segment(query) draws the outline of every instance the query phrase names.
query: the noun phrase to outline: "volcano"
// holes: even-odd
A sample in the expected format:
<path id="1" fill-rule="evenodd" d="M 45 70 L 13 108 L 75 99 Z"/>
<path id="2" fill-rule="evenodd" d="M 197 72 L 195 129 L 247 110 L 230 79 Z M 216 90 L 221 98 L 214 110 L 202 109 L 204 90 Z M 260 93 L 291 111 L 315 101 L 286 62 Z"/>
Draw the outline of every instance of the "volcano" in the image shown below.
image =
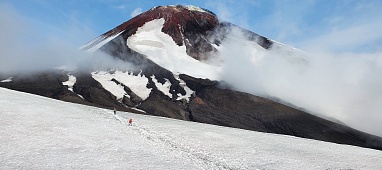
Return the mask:
<path id="1" fill-rule="evenodd" d="M 287 46 L 227 22 L 222 21 L 211 11 L 197 7 L 191 6 L 172 5 L 155 7 L 110 30 L 80 48 L 91 54 L 107 54 L 102 56 L 121 60 L 124 67 L 109 65 L 107 69 L 95 67 L 85 71 L 80 69 L 75 71 L 57 70 L 31 75 L 27 78 L 16 75 L 1 75 L 0 86 L 12 89 L 36 94 L 61 100 L 110 109 L 114 107 L 118 110 L 204 123 L 270 133 L 282 134 L 343 144 L 372 148 L 382 150 L 382 139 L 380 138 L 316 116 L 294 106 L 282 104 L 273 98 L 266 98 L 234 90 L 230 85 L 223 82 L 219 79 L 224 62 L 218 52 L 224 48 L 221 44 L 230 36 L 232 32 L 238 31 L 246 37 L 242 43 L 251 47 L 258 54 L 266 54 L 271 49 L 276 49 L 288 53 L 297 54 L 289 56 L 288 61 L 303 65 L 310 61 L 298 50 Z M 230 56 L 237 59 L 241 56 Z"/>
<path id="2" fill-rule="evenodd" d="M 224 37 L 216 37 L 212 39 L 211 37 L 216 36 L 216 32 L 226 31 L 232 28 L 233 24 L 226 22 L 220 22 L 215 14 L 208 10 L 193 6 L 188 6 L 175 5 L 171 6 L 161 6 L 155 7 L 135 17 L 128 21 L 105 33 L 88 44 L 83 47 L 83 49 L 88 50 L 94 47 L 97 49 L 99 44 L 108 39 L 122 33 L 124 38 L 126 38 L 136 34 L 137 30 L 147 23 L 154 20 L 163 19 L 164 21 L 161 31 L 162 32 L 170 36 L 175 43 L 179 46 L 185 45 L 187 50 L 188 55 L 198 60 L 206 59 L 206 53 L 216 51 L 213 45 L 218 45 Z M 260 45 L 265 48 L 269 48 L 272 44 L 270 40 L 264 37 L 246 30 L 247 34 Z"/>

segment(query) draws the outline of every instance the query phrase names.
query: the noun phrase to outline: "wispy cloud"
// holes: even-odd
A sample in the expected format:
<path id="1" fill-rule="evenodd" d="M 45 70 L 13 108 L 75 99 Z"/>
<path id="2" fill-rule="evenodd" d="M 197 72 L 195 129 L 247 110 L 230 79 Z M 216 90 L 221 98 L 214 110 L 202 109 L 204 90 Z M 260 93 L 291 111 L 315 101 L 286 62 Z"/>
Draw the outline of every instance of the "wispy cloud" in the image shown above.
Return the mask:
<path id="1" fill-rule="evenodd" d="M 325 27 L 322 27 L 322 31 L 318 35 L 312 36 L 307 35 L 304 41 L 300 42 L 298 45 L 307 50 L 317 48 L 318 44 L 322 50 L 327 50 L 341 52 L 353 52 L 360 53 L 364 52 L 368 53 L 378 51 L 380 51 L 379 45 L 382 41 L 382 32 L 380 31 L 382 28 L 382 11 L 379 10 L 382 8 L 382 2 L 367 1 L 365 2 L 353 4 L 351 7 L 343 5 L 342 8 L 336 9 L 332 15 L 328 15 L 324 20 Z M 347 12 L 340 12 L 345 10 Z"/>
<path id="2" fill-rule="evenodd" d="M 88 69 L 91 61 L 102 61 L 98 64 L 105 64 L 115 63 L 111 57 L 105 56 L 102 54 L 98 54 L 94 56 L 79 49 L 75 42 L 76 41 L 87 32 L 92 32 L 84 27 L 78 27 L 75 18 L 67 21 L 69 26 L 57 30 L 56 27 L 34 21 L 31 21 L 26 17 L 20 14 L 10 5 L 0 4 L 0 10 L 4 14 L 0 16 L 0 39 L 6 41 L 0 41 L 0 74 L 28 74 L 59 68 L 73 69 L 87 67 Z"/>
<path id="3" fill-rule="evenodd" d="M 250 28 L 249 19 L 251 17 L 247 9 L 247 8 L 251 8 L 258 5 L 258 3 L 254 1 L 247 1 L 239 3 L 237 3 L 237 1 L 230 0 L 222 1 L 214 1 L 210 0 L 205 3 L 206 8 L 211 10 L 214 11 L 220 20 L 230 22 L 245 28 Z"/>
<path id="4" fill-rule="evenodd" d="M 0 41 L 0 74 L 8 74 L 17 73 L 22 74 L 42 71 L 65 65 L 71 67 L 73 66 L 72 63 L 76 63 L 82 56 L 80 51 L 73 47 L 63 39 L 51 37 L 47 37 L 38 30 L 33 29 L 32 24 L 27 22 L 23 17 L 19 15 L 14 11 L 1 5 L 0 8 L 3 14 L 0 18 L 1 25 L 0 28 L 0 39 L 7 41 Z M 48 31 L 44 33 L 51 35 Z"/>
<path id="5" fill-rule="evenodd" d="M 133 11 L 130 15 L 132 17 L 134 17 L 142 13 L 142 8 L 139 7 L 134 10 Z"/>
<path id="6" fill-rule="evenodd" d="M 126 5 L 122 4 L 115 7 L 120 10 L 125 10 L 126 9 Z"/>
<path id="7" fill-rule="evenodd" d="M 342 51 L 351 50 L 349 51 L 372 50 L 377 50 L 381 48 L 373 42 L 380 42 L 382 32 L 377 30 L 381 28 L 382 12 L 382 2 L 378 1 L 320 1 L 316 0 L 304 1 L 282 1 L 272 0 L 270 1 L 256 1 L 256 3 L 249 3 L 252 1 L 242 1 L 239 3 L 232 1 L 207 1 L 205 6 L 215 12 L 222 20 L 229 21 L 238 25 L 275 40 L 299 48 L 309 48 L 310 44 L 329 44 L 325 47 L 332 47 L 333 50 Z"/>

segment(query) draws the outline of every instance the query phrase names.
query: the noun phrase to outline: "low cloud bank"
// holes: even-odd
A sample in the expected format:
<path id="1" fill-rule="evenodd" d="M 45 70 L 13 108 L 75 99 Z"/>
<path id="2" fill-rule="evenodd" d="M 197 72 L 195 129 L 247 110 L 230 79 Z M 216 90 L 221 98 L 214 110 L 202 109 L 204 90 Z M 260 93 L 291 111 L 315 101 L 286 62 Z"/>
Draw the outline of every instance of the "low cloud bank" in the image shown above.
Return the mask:
<path id="1" fill-rule="evenodd" d="M 63 35 L 56 34 L 63 30 L 51 30 L 41 30 L 39 23 L 29 21 L 26 17 L 22 16 L 10 6 L 0 4 L 0 9 L 3 13 L 0 17 L 0 40 L 0 74 L 19 74 L 17 75 L 36 73 L 48 70 L 57 69 L 74 70 L 87 71 L 95 69 L 103 69 L 111 66 L 127 68 L 127 64 L 118 59 L 111 57 L 106 54 L 99 52 L 92 54 L 79 49 L 76 45 L 78 42 L 73 42 L 73 38 L 64 39 Z M 74 34 L 78 34 L 80 28 L 72 30 Z M 71 35 L 70 28 L 65 34 Z M 90 30 L 84 29 L 83 33 Z"/>
<path id="2" fill-rule="evenodd" d="M 382 136 L 379 126 L 382 122 L 382 52 L 370 53 L 338 53 L 323 51 L 313 48 L 314 44 L 310 47 L 310 51 L 303 52 L 280 44 L 275 44 L 270 51 L 266 51 L 256 44 L 249 41 L 241 31 L 237 29 L 233 29 L 227 39 L 222 42 L 220 53 L 225 63 L 222 74 L 222 80 L 231 84 L 238 90 L 266 97 L 276 97 L 297 107 L 301 107 L 316 115 L 327 118 L 334 118 L 354 128 L 380 136 Z"/>

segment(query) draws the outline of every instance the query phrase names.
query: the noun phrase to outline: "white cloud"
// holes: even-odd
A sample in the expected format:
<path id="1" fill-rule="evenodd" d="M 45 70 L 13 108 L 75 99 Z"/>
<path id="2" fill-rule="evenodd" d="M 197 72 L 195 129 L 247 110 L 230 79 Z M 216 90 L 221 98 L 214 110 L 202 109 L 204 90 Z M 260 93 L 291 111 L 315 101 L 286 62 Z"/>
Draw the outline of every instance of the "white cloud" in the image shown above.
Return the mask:
<path id="1" fill-rule="evenodd" d="M 266 52 L 260 48 L 254 48 L 253 45 L 249 45 L 243 33 L 234 30 L 221 45 L 222 47 L 220 52 L 225 63 L 222 74 L 222 80 L 231 84 L 239 90 L 262 96 L 269 96 L 276 97 L 295 106 L 304 108 L 314 114 L 325 117 L 334 118 L 354 128 L 381 136 L 382 134 L 379 127 L 382 122 L 382 85 L 382 77 L 382 52 L 365 54 L 351 53 L 333 53 L 325 51 L 320 51 L 322 43 L 313 53 L 306 54 L 306 60 L 309 62 L 301 62 L 301 54 L 286 52 L 277 48 L 273 48 L 270 52 Z"/>
<path id="2" fill-rule="evenodd" d="M 254 16 L 248 15 L 248 11 L 247 10 L 245 10 L 253 6 L 257 6 L 259 2 L 253 1 L 247 1 L 238 3 L 237 1 L 232 0 L 220 1 L 216 1 L 210 0 L 205 3 L 206 8 L 212 10 L 217 15 L 220 20 L 233 23 L 240 26 L 244 28 L 248 28 L 251 26 L 248 22 L 248 18 Z"/>
<path id="3" fill-rule="evenodd" d="M 87 27 L 77 27 L 76 24 L 79 21 L 73 20 L 69 21 L 68 27 L 63 27 L 58 31 L 51 26 L 44 26 L 44 29 L 40 30 L 41 28 L 40 23 L 32 21 L 21 15 L 10 6 L 0 4 L 0 11 L 5 15 L 0 15 L 0 39 L 5 41 L 0 41 L 0 74 L 24 74 L 44 71 L 56 68 L 64 68 L 73 69 L 77 68 L 82 69 L 92 69 L 93 64 L 99 68 L 109 64 L 114 66 L 121 62 L 103 54 L 98 54 L 92 55 L 78 49 L 78 46 L 74 45 L 73 41 L 81 38 L 75 37 L 74 38 L 69 36 L 83 35 L 90 31 Z"/>
<path id="4" fill-rule="evenodd" d="M 117 7 L 115 8 L 122 10 L 126 9 L 126 6 L 122 4 L 122 5 L 115 6 Z"/>
<path id="5" fill-rule="evenodd" d="M 361 1 L 357 2 L 341 1 L 326 2 L 313 0 L 309 1 L 274 1 L 267 3 L 257 1 L 261 5 L 253 4 L 253 10 L 262 12 L 249 16 L 257 20 L 250 24 L 252 30 L 260 30 L 259 34 L 265 34 L 276 40 L 302 49 L 308 52 L 309 63 L 301 64 L 291 62 L 286 59 L 294 57 L 273 49 L 270 55 L 234 40 L 245 39 L 241 33 L 232 31 L 232 36 L 221 44 L 226 47 L 221 51 L 225 64 L 223 72 L 223 80 L 234 85 L 237 89 L 257 95 L 273 96 L 322 116 L 335 118 L 357 129 L 382 136 L 380 129 L 382 122 L 382 77 L 382 49 L 381 45 L 382 39 L 382 3 L 378 1 Z M 207 1 L 206 6 L 211 9 L 222 19 L 238 24 L 242 20 L 247 21 L 245 10 L 239 8 L 242 3 L 235 4 L 231 1 Z"/>
<path id="6" fill-rule="evenodd" d="M 131 17 L 134 17 L 142 13 L 142 8 L 138 7 L 140 8 L 136 8 L 131 14 L 130 13 Z"/>

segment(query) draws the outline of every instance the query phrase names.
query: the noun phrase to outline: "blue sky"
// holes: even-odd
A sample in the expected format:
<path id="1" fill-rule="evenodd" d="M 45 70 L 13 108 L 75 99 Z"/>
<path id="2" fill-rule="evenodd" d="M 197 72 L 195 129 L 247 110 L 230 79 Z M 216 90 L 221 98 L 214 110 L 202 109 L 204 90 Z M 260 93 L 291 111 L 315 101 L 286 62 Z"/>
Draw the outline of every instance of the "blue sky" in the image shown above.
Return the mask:
<path id="1" fill-rule="evenodd" d="M 239 1 L 231 0 L 220 1 L 214 0 L 191 0 L 171 1 L 167 0 L 157 1 L 113 0 L 0 0 L 1 9 L 13 13 L 8 17 L 16 16 L 29 23 L 28 27 L 32 27 L 45 37 L 50 38 L 64 39 L 76 45 L 80 45 L 130 19 L 134 14 L 145 11 L 155 6 L 174 4 L 193 5 L 208 9 L 214 12 L 223 20 L 228 21 L 275 40 L 295 47 L 304 49 L 313 46 L 320 46 L 324 49 L 329 48 L 334 51 L 366 52 L 371 53 L 382 51 L 382 1 L 378 0 L 263 0 L 243 0 Z M 7 12 L 1 15 L 8 15 Z"/>

